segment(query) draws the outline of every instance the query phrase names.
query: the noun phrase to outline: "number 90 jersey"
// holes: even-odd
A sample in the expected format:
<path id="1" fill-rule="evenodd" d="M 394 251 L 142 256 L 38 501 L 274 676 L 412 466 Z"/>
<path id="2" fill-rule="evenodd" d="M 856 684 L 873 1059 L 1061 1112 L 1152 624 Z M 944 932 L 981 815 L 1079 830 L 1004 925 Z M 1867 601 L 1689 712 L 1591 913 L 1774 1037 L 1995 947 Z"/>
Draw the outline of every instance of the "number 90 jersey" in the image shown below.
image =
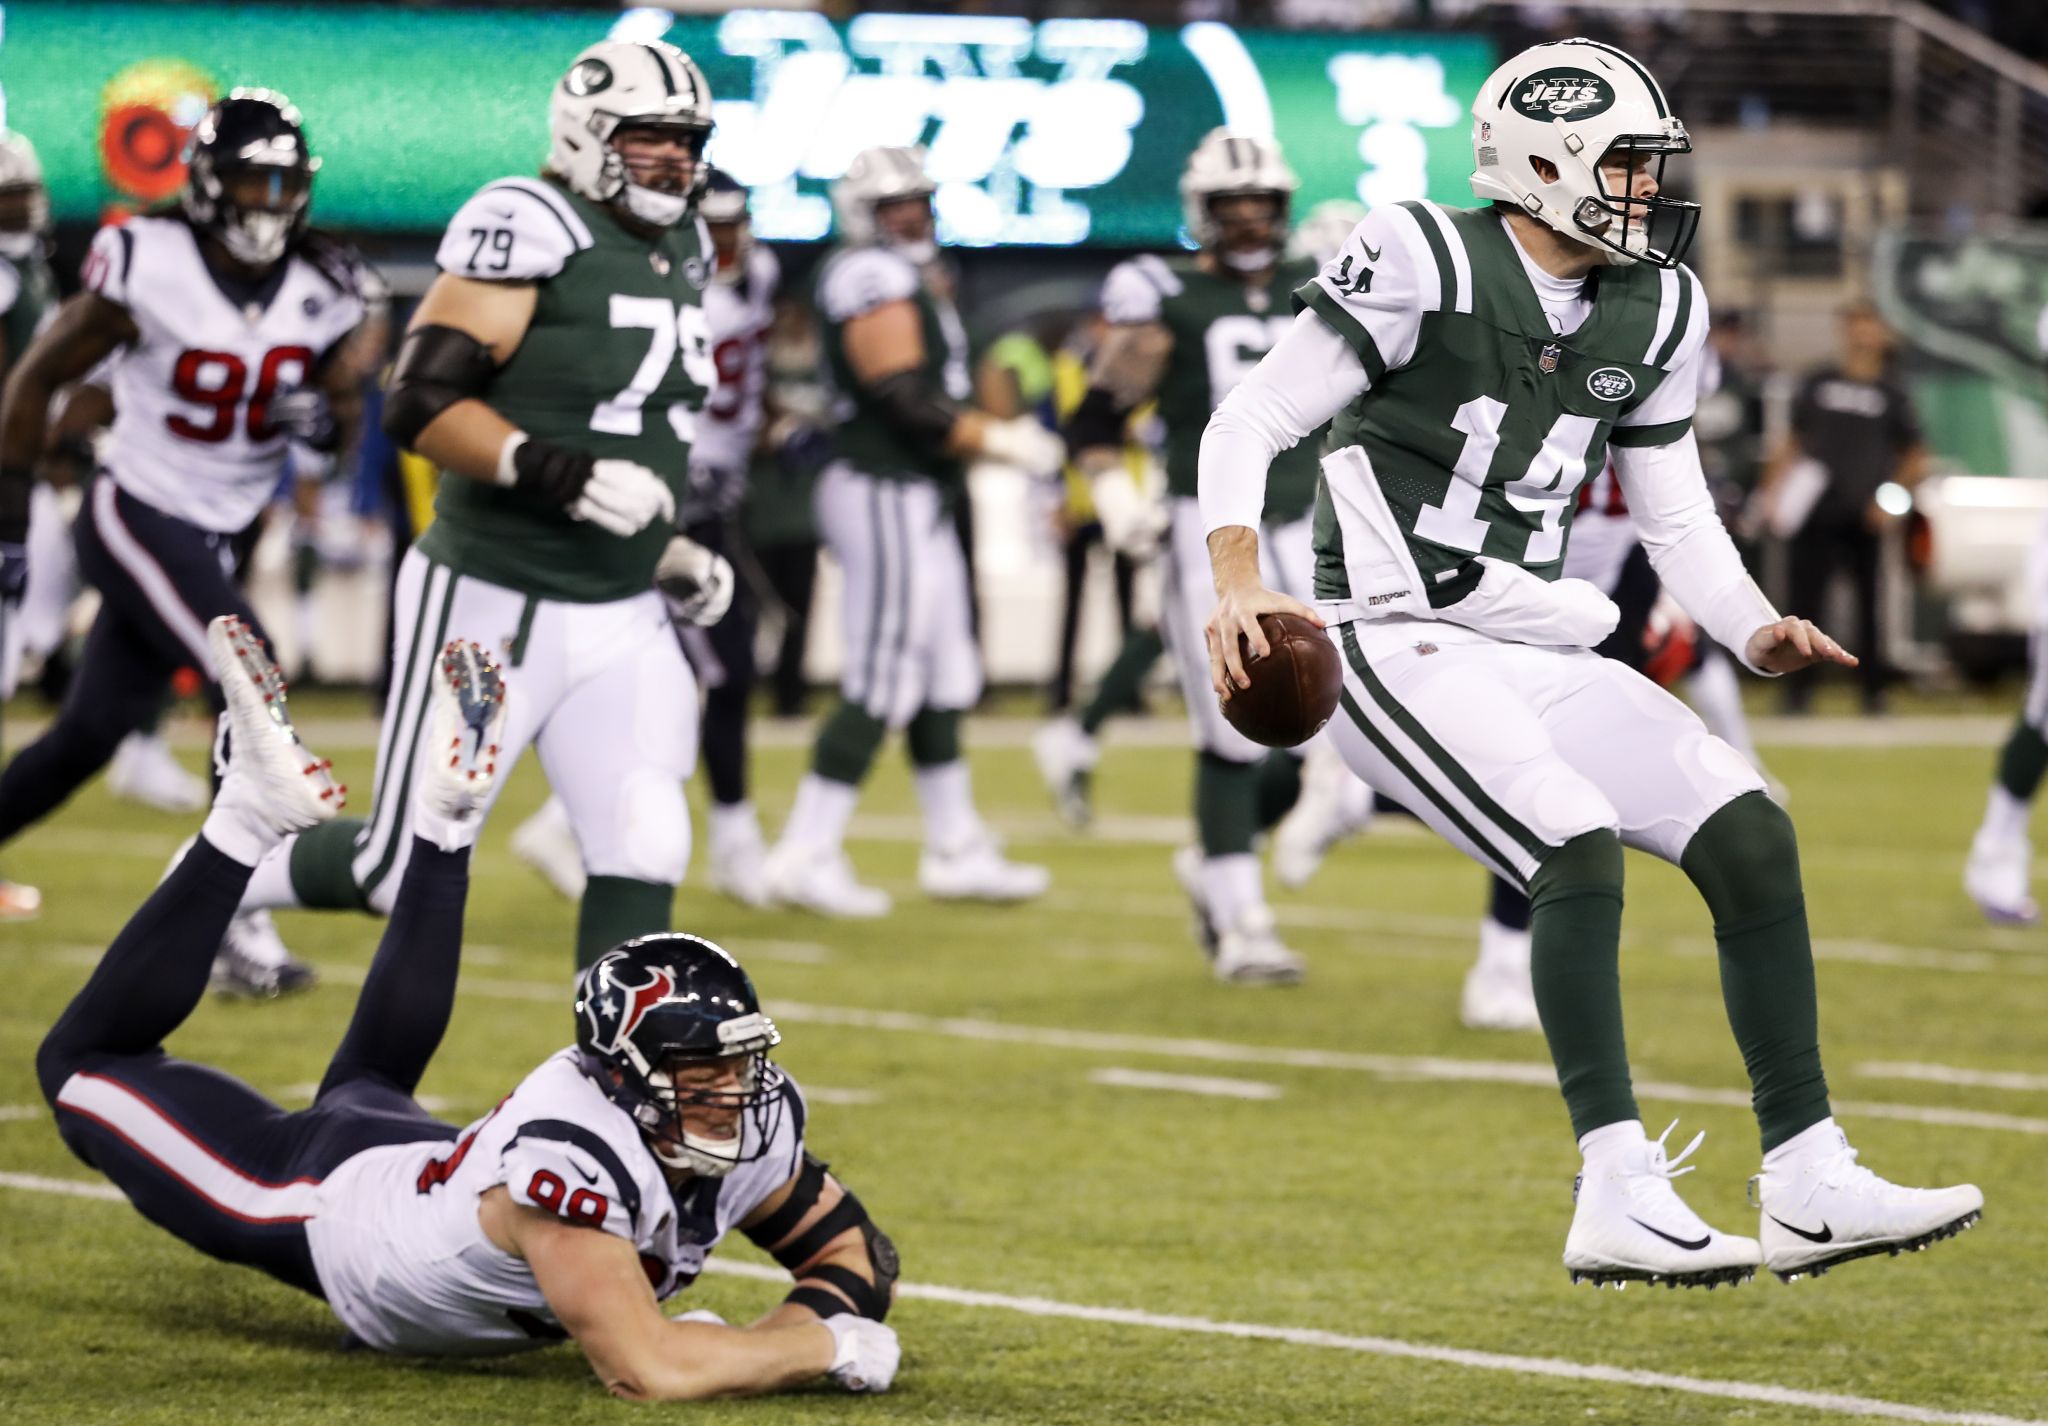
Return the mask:
<path id="1" fill-rule="evenodd" d="M 194 230 L 180 217 L 137 217 L 97 233 L 81 272 L 86 289 L 126 310 L 140 336 L 113 367 L 111 387 L 116 413 L 103 461 L 119 487 L 152 507 L 209 531 L 235 533 L 249 526 L 269 500 L 283 471 L 289 437 L 268 425 L 268 406 L 276 396 L 311 385 L 324 358 L 358 326 L 375 294 L 375 281 L 350 251 L 322 236 L 307 239 L 250 292 L 229 295 L 206 265 Z"/>
<path id="2" fill-rule="evenodd" d="M 709 240 L 700 222 L 690 220 L 651 234 L 628 231 L 609 209 L 547 180 L 513 177 L 487 185 L 457 211 L 435 256 L 443 272 L 466 280 L 534 284 L 537 302 L 524 339 L 497 374 L 485 400 L 527 434 L 598 458 L 634 461 L 663 477 L 681 504 L 701 409 L 716 380 L 711 338 L 702 303 L 709 267 Z M 422 551 L 458 572 L 544 599 L 585 603 L 621 600 L 645 591 L 672 530 L 660 520 L 624 539 L 526 492 L 457 477 L 439 482 L 435 520 L 420 541 Z"/>
<path id="3" fill-rule="evenodd" d="M 505 1354 L 564 1338 L 528 1265 L 497 1247 L 482 1231 L 477 1204 L 482 1193 L 502 1185 L 513 1201 L 633 1243 L 655 1296 L 664 1300 L 695 1281 L 713 1248 L 801 1168 L 805 1109 L 792 1080 L 761 1153 L 722 1178 L 692 1178 L 674 1190 L 631 1119 L 583 1073 L 575 1049 L 565 1049 L 545 1061 L 491 1112 L 455 1139 L 381 1146 L 353 1155 L 319 1184 L 305 1229 L 322 1290 L 337 1316 L 364 1343 L 382 1351 L 441 1356 Z M 758 1133 L 751 1116 L 742 1116 L 744 1134 Z"/>

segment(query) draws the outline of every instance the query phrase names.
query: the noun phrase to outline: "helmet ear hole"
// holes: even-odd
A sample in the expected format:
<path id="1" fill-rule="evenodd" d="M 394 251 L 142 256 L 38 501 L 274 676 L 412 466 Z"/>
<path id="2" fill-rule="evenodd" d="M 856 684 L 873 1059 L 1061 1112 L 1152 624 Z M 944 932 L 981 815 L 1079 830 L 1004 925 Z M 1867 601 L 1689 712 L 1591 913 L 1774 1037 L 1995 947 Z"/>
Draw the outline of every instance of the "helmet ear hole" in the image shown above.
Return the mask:
<path id="1" fill-rule="evenodd" d="M 1528 161 L 1532 170 L 1543 183 L 1555 183 L 1560 176 L 1559 169 L 1552 161 L 1540 155 L 1528 155 Z"/>

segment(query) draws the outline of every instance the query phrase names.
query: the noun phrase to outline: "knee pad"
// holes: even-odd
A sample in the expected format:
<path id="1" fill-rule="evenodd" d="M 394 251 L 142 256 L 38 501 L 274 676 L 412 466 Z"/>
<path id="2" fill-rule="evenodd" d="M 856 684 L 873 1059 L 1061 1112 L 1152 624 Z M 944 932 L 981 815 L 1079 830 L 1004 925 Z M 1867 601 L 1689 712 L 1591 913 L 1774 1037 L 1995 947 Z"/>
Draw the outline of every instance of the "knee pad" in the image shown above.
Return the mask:
<path id="1" fill-rule="evenodd" d="M 579 843 L 583 847 L 587 872 L 593 876 L 610 876 L 669 886 L 680 884 L 686 874 L 691 848 L 691 828 L 682 786 L 671 773 L 646 768 L 626 775 L 613 810 L 614 826 L 577 830 Z"/>

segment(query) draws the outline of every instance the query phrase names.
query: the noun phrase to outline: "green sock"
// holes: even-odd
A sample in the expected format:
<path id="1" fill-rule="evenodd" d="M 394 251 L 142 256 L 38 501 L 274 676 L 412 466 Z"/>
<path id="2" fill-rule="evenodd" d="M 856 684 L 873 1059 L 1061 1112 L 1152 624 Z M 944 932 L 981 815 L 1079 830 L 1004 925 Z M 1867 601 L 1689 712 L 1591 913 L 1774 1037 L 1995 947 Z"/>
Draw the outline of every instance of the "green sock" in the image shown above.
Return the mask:
<path id="1" fill-rule="evenodd" d="M 884 724 L 853 704 L 842 701 L 821 727 L 814 751 L 812 770 L 821 777 L 855 786 L 864 782 L 887 730 Z"/>
<path id="2" fill-rule="evenodd" d="M 1251 853 L 1257 827 L 1260 769 L 1258 763 L 1236 763 L 1207 752 L 1198 755 L 1195 796 L 1195 810 L 1201 847 L 1206 857 Z"/>
<path id="3" fill-rule="evenodd" d="M 2022 720 L 2016 726 L 2002 749 L 1997 770 L 1997 780 L 2006 791 L 2021 802 L 2031 802 L 2038 790 L 2048 765 L 2048 744 L 2037 729 Z"/>
<path id="4" fill-rule="evenodd" d="M 1163 639 L 1156 628 L 1134 630 L 1127 636 L 1116 657 L 1099 682 L 1094 696 L 1078 717 L 1082 727 L 1091 737 L 1112 714 L 1134 708 L 1146 677 L 1163 652 Z"/>
<path id="5" fill-rule="evenodd" d="M 635 937 L 672 930 L 673 887 L 624 877 L 591 875 L 579 908 L 577 939 L 577 967 L 580 972 L 615 945 Z"/>
<path id="6" fill-rule="evenodd" d="M 369 824 L 363 820 L 342 818 L 323 823 L 300 834 L 288 854 L 287 870 L 293 893 L 304 908 L 366 910 L 370 907 L 364 889 L 357 885 L 353 863 L 360 850 L 359 839 Z"/>
<path id="7" fill-rule="evenodd" d="M 914 766 L 925 768 L 941 766 L 962 760 L 961 724 L 963 715 L 959 710 L 944 710 L 927 707 L 917 713 L 906 729 L 906 739 L 910 758 Z"/>
<path id="8" fill-rule="evenodd" d="M 1259 765 L 1257 818 L 1259 831 L 1270 829 L 1292 809 L 1300 795 L 1302 783 L 1302 761 L 1287 750 L 1279 749 L 1268 754 Z"/>
<path id="9" fill-rule="evenodd" d="M 1700 891 L 1713 915 L 1725 1007 L 1752 1083 L 1753 1103 L 1765 1152 L 1830 1114 L 1818 1043 L 1816 987 L 1794 831 L 1787 813 L 1762 792 L 1737 797 L 1710 817 L 1690 839 L 1679 864 Z"/>
<path id="10" fill-rule="evenodd" d="M 1579 835 L 1549 854 L 1530 881 L 1531 969 L 1535 998 L 1576 1138 L 1605 1125 L 1640 1118 L 1633 1094 L 1625 1043 L 1618 967 L 1623 878 L 1622 848 L 1616 832 L 1604 829 Z"/>

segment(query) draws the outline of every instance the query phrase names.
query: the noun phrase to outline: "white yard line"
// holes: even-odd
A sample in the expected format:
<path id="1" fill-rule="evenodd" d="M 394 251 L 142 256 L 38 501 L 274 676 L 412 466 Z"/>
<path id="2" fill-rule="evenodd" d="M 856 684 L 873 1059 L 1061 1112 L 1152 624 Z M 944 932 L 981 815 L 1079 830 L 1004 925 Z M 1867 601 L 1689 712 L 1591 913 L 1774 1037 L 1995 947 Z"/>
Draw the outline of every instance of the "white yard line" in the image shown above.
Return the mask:
<path id="1" fill-rule="evenodd" d="M 816 1086 L 806 1084 L 802 1090 L 803 1098 L 810 1104 L 821 1104 L 837 1106 L 865 1106 L 874 1104 L 880 1101 L 881 1096 L 873 1090 L 857 1088 Z"/>
<path id="2" fill-rule="evenodd" d="M 1087 1076 L 1089 1081 L 1102 1086 L 1183 1093 L 1204 1096 L 1266 1101 L 1280 1099 L 1283 1093 L 1281 1086 L 1266 1082 L 1220 1077 L 1182 1075 L 1115 1067 L 1092 1069 Z"/>
<path id="3" fill-rule="evenodd" d="M 47 1113 L 46 1109 L 39 1105 L 0 1105 L 0 1122 L 10 1122 L 31 1120 L 43 1118 Z"/>
<path id="4" fill-rule="evenodd" d="M 1866 1062 L 1855 1067 L 1858 1076 L 1918 1081 L 1954 1086 L 2034 1092 L 2048 1091 L 2048 1074 L 1977 1070 L 1923 1062 Z"/>
<path id="5" fill-rule="evenodd" d="M 898 1282 L 898 1297 L 1039 1317 L 1320 1348 L 1388 1358 L 1424 1361 L 1474 1370 L 1609 1385 L 1811 1410 L 1839 1415 L 1920 1423 L 1924 1426 L 2048 1426 L 2047 1422 L 1984 1412 L 1945 1411 L 1877 1398 L 1799 1389 L 1772 1384 L 1685 1376 L 1554 1358 L 1501 1353 L 1393 1339 L 1064 1302 L 1048 1298 L 1015 1296 L 944 1285 Z M 0 1172 L 0 1187 L 105 1201 L 124 1201 L 121 1191 L 106 1183 Z M 711 1259 L 704 1265 L 707 1272 L 757 1281 L 787 1284 L 789 1274 L 769 1266 Z"/>

